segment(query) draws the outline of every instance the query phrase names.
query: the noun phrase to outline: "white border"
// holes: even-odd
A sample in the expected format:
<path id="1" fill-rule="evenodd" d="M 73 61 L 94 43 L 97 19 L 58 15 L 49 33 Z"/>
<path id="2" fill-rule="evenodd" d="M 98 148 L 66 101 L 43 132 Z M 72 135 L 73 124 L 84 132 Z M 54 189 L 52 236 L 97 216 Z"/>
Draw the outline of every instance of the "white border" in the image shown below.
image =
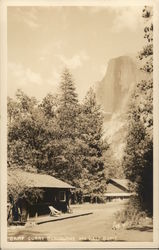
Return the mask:
<path id="1" fill-rule="evenodd" d="M 74 0 L 70 1 L 66 0 L 19 0 L 1 0 L 1 149 L 1 218 L 1 247 L 10 249 L 15 248 L 85 248 L 129 248 L 127 247 L 136 248 L 159 248 L 159 201 L 158 197 L 159 185 L 158 181 L 159 173 L 159 128 L 159 118 L 158 114 L 159 100 L 158 96 L 159 94 L 159 84 L 157 80 L 159 80 L 159 69 L 158 65 L 159 51 L 159 19 L 158 15 L 159 5 L 159 1 L 147 0 Z M 7 50 L 7 6 L 37 6 L 106 6 L 127 6 L 152 5 L 154 9 L 154 79 L 154 225 L 153 242 L 7 242 L 7 222 L 6 218 L 7 214 L 6 209 L 6 200 L 7 176 L 6 165 L 7 161 L 7 111 Z"/>

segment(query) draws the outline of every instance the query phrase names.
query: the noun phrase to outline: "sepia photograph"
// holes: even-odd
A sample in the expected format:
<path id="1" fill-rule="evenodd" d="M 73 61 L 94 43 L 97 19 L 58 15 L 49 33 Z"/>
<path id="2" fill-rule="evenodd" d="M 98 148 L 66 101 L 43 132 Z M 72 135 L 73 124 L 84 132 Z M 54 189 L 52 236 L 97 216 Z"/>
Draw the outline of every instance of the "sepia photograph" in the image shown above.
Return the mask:
<path id="1" fill-rule="evenodd" d="M 158 187 L 154 175 L 154 112 L 154 78 L 153 74 L 154 64 L 153 54 L 154 46 L 154 9 L 152 0 L 147 5 L 140 1 L 136 4 L 128 4 L 120 5 L 120 1 L 115 4 L 81 4 L 68 4 L 58 1 L 43 5 L 37 4 L 33 3 L 8 5 L 6 9 L 7 28 L 6 32 L 7 38 L 6 44 L 7 50 L 6 117 L 6 166 L 4 166 L 6 174 L 5 206 L 6 236 L 8 244 L 21 243 L 52 243 L 52 248 L 54 243 L 110 243 L 144 243 L 153 244 L 156 233 L 154 223 L 154 218 L 157 214 L 154 204 L 154 188 Z M 155 199 L 156 205 L 159 201 Z"/>

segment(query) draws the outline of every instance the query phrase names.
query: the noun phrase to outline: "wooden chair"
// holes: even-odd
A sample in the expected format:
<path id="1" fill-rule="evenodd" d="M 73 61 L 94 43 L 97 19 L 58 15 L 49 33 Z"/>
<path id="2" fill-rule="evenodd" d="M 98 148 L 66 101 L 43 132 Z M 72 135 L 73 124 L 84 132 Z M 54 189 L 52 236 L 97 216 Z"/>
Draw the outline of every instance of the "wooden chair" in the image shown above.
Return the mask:
<path id="1" fill-rule="evenodd" d="M 61 215 L 61 211 L 60 211 L 56 209 L 52 206 L 49 206 L 50 212 L 50 216 L 57 216 Z"/>

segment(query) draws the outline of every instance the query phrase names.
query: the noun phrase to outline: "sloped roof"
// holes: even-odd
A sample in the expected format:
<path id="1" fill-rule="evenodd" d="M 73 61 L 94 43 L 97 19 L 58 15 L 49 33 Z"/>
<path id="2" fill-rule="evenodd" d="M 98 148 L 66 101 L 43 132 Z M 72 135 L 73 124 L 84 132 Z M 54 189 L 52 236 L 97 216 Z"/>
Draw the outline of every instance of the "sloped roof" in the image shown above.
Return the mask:
<path id="1" fill-rule="evenodd" d="M 125 188 L 126 189 L 128 189 L 129 184 L 129 180 L 127 179 L 109 179 L 116 183 Z"/>
<path id="2" fill-rule="evenodd" d="M 111 183 L 110 182 L 107 186 L 107 193 L 125 193 L 124 189 L 123 191 L 120 187 L 118 187 Z"/>
<path id="3" fill-rule="evenodd" d="M 33 173 L 20 170 L 10 170 L 12 171 L 8 171 L 8 184 L 17 184 L 17 182 L 21 185 L 28 187 L 47 188 L 65 188 L 69 189 L 76 188 L 69 184 L 62 181 L 56 178 L 49 175 L 36 173 Z"/>

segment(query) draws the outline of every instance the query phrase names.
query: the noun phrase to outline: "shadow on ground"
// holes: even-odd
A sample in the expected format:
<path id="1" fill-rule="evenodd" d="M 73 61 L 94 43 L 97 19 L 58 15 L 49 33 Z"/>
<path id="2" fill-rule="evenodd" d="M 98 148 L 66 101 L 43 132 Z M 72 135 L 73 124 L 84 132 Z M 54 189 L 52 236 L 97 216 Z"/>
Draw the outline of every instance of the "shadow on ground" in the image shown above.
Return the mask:
<path id="1" fill-rule="evenodd" d="M 136 226 L 126 229 L 128 230 L 137 230 L 142 232 L 145 231 L 149 232 L 153 232 L 153 227 L 152 226 L 148 226 L 136 227 L 138 226 L 134 227 Z"/>

